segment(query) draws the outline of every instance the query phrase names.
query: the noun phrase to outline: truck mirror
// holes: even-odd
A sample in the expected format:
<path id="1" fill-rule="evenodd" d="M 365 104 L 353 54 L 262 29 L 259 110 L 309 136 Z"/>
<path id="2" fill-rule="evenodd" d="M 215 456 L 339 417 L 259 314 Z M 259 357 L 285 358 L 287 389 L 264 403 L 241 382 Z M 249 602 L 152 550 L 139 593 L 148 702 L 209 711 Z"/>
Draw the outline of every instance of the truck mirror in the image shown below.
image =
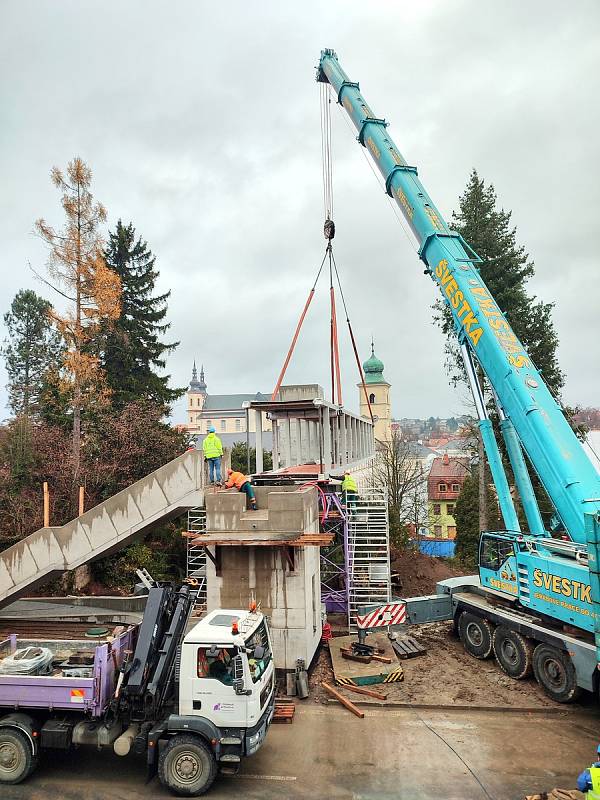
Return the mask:
<path id="1" fill-rule="evenodd" d="M 254 649 L 253 654 L 253 658 L 257 660 L 261 660 L 264 657 L 265 651 L 264 647 L 260 646 L 258 646 Z"/>
<path id="2" fill-rule="evenodd" d="M 219 656 L 220 652 L 219 648 L 218 648 L 213 644 L 206 652 L 206 656 L 210 658 L 216 658 Z"/>

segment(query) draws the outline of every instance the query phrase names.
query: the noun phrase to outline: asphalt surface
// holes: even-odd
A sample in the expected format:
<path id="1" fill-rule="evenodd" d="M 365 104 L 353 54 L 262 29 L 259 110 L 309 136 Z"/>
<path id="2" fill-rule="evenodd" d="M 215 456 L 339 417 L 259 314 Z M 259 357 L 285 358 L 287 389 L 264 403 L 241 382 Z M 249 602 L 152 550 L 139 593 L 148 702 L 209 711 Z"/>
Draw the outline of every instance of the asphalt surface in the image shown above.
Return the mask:
<path id="1" fill-rule="evenodd" d="M 273 725 L 260 752 L 246 760 L 238 777 L 219 777 L 207 796 L 213 800 L 236 797 L 260 800 L 288 798 L 351 798 L 355 800 L 507 800 L 521 800 L 527 794 L 559 787 L 574 788 L 578 771 L 589 765 L 598 744 L 600 713 L 576 710 L 549 714 L 541 712 L 437 711 L 390 708 L 365 709 L 365 718 L 361 720 L 342 708 L 313 705 L 299 706 L 292 725 Z M 97 752 L 82 748 L 76 752 L 48 754 L 27 782 L 19 786 L 2 786 L 0 797 L 4 800 L 133 800 L 172 797 L 155 779 L 146 785 L 144 763 L 135 757 L 120 758 L 109 752 Z"/>

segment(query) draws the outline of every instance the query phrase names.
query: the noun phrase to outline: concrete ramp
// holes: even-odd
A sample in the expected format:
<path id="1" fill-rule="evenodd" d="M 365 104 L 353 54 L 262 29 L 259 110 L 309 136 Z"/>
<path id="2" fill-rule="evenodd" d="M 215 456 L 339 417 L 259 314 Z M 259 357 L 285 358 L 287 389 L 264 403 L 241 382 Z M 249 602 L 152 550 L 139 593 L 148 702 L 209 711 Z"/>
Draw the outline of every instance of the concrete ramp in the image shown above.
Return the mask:
<path id="1" fill-rule="evenodd" d="M 187 510 L 203 504 L 203 481 L 204 467 L 202 454 L 197 451 L 189 451 L 182 455 L 62 527 L 42 528 L 0 553 L 0 607 L 19 596 L 63 573 L 103 556 L 110 555 L 159 524 L 179 516 Z"/>

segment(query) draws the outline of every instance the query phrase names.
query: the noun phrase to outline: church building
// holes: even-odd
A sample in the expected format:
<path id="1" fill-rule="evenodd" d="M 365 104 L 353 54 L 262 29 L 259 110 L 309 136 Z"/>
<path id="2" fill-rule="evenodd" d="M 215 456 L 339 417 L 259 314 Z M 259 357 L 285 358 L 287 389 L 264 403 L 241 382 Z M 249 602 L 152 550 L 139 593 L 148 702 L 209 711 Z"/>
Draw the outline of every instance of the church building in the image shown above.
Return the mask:
<path id="1" fill-rule="evenodd" d="M 201 367 L 199 380 L 195 361 L 194 361 L 192 376 L 187 393 L 187 420 L 184 428 L 191 434 L 204 436 L 212 425 L 225 445 L 229 445 L 237 441 L 245 440 L 247 420 L 245 403 L 257 400 L 268 400 L 268 396 L 260 392 L 252 394 L 228 394 L 214 395 L 208 393 L 203 366 Z M 271 431 L 271 424 L 264 414 L 263 431 Z M 250 414 L 249 432 L 253 433 L 255 429 L 254 414 Z"/>
<path id="2" fill-rule="evenodd" d="M 377 358 L 374 352 L 374 344 L 372 341 L 370 358 L 364 362 L 363 366 L 365 381 L 369 402 L 367 402 L 362 384 L 358 384 L 360 403 L 360 415 L 370 420 L 369 403 L 375 422 L 374 432 L 376 441 L 388 443 L 392 440 L 392 422 L 390 392 L 391 385 L 385 379 L 383 374 L 384 366 L 383 362 Z"/>

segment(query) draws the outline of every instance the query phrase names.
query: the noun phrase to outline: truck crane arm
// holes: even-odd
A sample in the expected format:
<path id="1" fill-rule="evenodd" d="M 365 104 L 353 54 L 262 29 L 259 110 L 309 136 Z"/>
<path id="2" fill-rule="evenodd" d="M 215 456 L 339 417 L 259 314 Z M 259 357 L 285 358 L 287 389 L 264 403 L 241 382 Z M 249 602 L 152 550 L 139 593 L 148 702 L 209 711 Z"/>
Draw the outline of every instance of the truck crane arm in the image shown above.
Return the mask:
<path id="1" fill-rule="evenodd" d="M 515 586 L 521 598 L 528 597 L 534 570 L 560 543 L 547 538 L 533 493 L 523 452 L 529 459 L 572 542 L 571 549 L 580 563 L 582 545 L 587 545 L 587 570 L 591 592 L 590 627 L 594 630 L 599 663 L 600 652 L 600 477 L 531 359 L 482 279 L 476 264 L 481 261 L 461 235 L 451 230 L 419 179 L 416 168 L 407 162 L 387 132 L 388 122 L 375 115 L 363 96 L 358 83 L 351 81 L 342 68 L 334 51 L 322 50 L 316 80 L 330 84 L 339 104 L 345 109 L 357 131 L 360 144 L 368 150 L 383 178 L 386 191 L 396 202 L 418 242 L 420 259 L 425 263 L 425 271 L 437 285 L 452 315 L 466 370 L 474 395 L 483 439 L 507 531 L 518 531 L 519 527 L 497 445 L 473 368 L 473 359 L 478 362 L 492 387 L 499 411 L 508 454 L 527 518 L 529 532 L 516 539 L 519 548 L 538 555 L 528 561 L 529 578 L 524 578 L 524 593 Z M 558 568 L 568 575 L 569 566 L 557 557 Z M 565 577 L 572 598 L 575 590 Z M 527 553 L 518 556 L 526 562 Z M 549 577 L 560 582 L 560 575 Z"/>

